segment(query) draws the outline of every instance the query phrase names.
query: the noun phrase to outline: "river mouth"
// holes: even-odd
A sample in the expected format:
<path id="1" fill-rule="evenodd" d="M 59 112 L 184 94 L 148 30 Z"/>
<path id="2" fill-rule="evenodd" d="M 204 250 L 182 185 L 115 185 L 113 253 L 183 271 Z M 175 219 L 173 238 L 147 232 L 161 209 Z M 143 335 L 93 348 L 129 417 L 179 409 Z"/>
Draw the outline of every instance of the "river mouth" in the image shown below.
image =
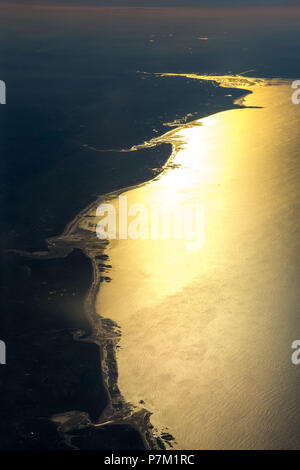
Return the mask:
<path id="1" fill-rule="evenodd" d="M 104 247 L 108 260 L 107 275 L 99 281 L 101 285 L 96 302 L 96 310 L 102 319 L 111 319 L 121 329 L 116 354 L 118 369 L 118 386 L 125 402 L 130 404 L 129 414 L 146 408 L 150 413 L 156 435 L 163 435 L 174 449 L 264 449 L 295 448 L 299 446 L 297 432 L 300 415 L 297 393 L 300 384 L 298 371 L 291 363 L 291 344 L 300 334 L 297 318 L 300 305 L 300 298 L 298 289 L 300 224 L 296 215 L 300 200 L 299 179 L 299 110 L 291 101 L 290 82 L 247 79 L 242 86 L 252 92 L 242 102 L 248 108 L 225 111 L 174 129 L 149 145 L 167 142 L 173 144 L 173 154 L 163 174 L 148 183 L 101 199 L 118 210 L 120 194 L 129 205 L 176 204 L 199 204 L 203 209 L 203 238 L 197 249 L 188 250 L 186 240 L 170 239 L 119 239 L 120 233 Z M 89 211 L 79 218 L 73 231 L 83 230 L 94 236 L 99 219 L 96 215 L 97 206 L 92 205 Z M 227 83 L 222 76 L 221 85 L 232 87 L 235 78 L 230 76 Z M 241 87 L 240 79 L 235 86 Z"/>

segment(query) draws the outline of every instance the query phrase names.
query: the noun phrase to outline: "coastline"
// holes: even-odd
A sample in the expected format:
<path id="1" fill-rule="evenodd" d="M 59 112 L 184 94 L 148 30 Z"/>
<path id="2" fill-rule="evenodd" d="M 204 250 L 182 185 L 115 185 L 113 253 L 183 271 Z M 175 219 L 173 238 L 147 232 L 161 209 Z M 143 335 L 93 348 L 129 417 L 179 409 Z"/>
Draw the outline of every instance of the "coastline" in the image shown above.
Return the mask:
<path id="1" fill-rule="evenodd" d="M 67 225 L 65 230 L 61 235 L 47 239 L 48 252 L 31 252 L 13 249 L 12 251 L 21 259 L 32 259 L 45 262 L 52 260 L 63 259 L 67 261 L 74 251 L 79 250 L 88 258 L 92 265 L 92 280 L 84 301 L 83 316 L 87 317 L 89 326 L 82 329 L 73 331 L 73 342 L 84 343 L 97 345 L 101 357 L 102 379 L 107 395 L 107 404 L 100 410 L 98 418 L 91 418 L 89 413 L 77 411 L 70 411 L 54 414 L 54 418 L 60 437 L 63 436 L 64 446 L 74 445 L 70 441 L 70 435 L 75 432 L 96 434 L 103 431 L 107 426 L 120 426 L 119 431 L 120 442 L 122 442 L 122 426 L 128 426 L 141 437 L 145 448 L 150 449 L 163 449 L 168 439 L 164 441 L 161 437 L 153 435 L 149 412 L 145 408 L 134 414 L 129 404 L 125 402 L 119 391 L 117 381 L 117 365 L 115 352 L 120 335 L 117 325 L 111 320 L 100 318 L 95 311 L 95 297 L 101 282 L 109 281 L 105 264 L 104 245 L 99 253 L 99 241 L 95 240 L 95 234 L 91 233 L 87 238 L 87 232 L 82 232 L 83 238 L 76 233 L 78 221 L 84 218 L 85 214 L 101 200 L 112 198 L 130 188 L 141 186 L 160 176 L 168 167 L 172 159 L 172 155 L 168 150 L 168 156 L 160 167 L 152 170 L 152 177 L 145 178 L 145 172 L 136 178 L 136 184 L 120 188 L 99 197 L 82 211 Z M 134 147 L 133 152 L 153 152 L 158 146 L 165 145 L 162 141 L 162 137 L 153 138 L 150 145 L 143 143 Z M 227 109 L 240 108 L 244 106 L 234 104 L 236 100 Z M 135 445 L 141 445 L 136 434 Z M 241 90 L 241 99 L 246 93 Z M 80 436 L 77 443 L 80 449 Z M 207 116 L 214 114 L 207 112 Z M 194 115 L 191 121 L 196 120 Z M 190 125 L 188 120 L 185 126 Z M 60 440 L 59 446 L 63 445 Z M 204 117 L 202 112 L 200 117 Z"/>
<path id="2" fill-rule="evenodd" d="M 286 244 L 279 243 L 281 250 L 272 248 L 273 234 L 280 240 L 282 235 L 276 228 L 276 208 L 280 202 L 284 208 L 290 204 L 289 194 L 292 190 L 292 201 L 297 193 L 284 185 L 285 193 L 274 200 L 272 188 L 275 181 L 280 189 L 283 161 L 284 143 L 280 138 L 274 139 L 268 129 L 287 128 L 287 135 L 291 136 L 291 163 L 297 156 L 297 135 L 294 124 L 297 120 L 297 109 L 290 103 L 290 83 L 284 80 L 264 81 L 260 87 L 253 78 L 253 94 L 248 96 L 246 110 L 225 112 L 178 130 L 175 142 L 186 137 L 186 145 L 181 148 L 175 160 L 177 167 L 159 180 L 137 189 L 124 192 L 128 205 L 156 200 L 167 194 L 186 200 L 203 200 L 208 216 L 205 249 L 194 255 L 180 249 L 176 251 L 176 244 L 163 245 L 162 241 L 152 246 L 149 241 L 119 241 L 108 244 L 107 253 L 113 268 L 113 282 L 100 289 L 97 305 L 98 315 L 109 316 L 122 327 L 122 343 L 118 353 L 119 385 L 126 400 L 139 410 L 141 401 L 153 414 L 151 421 L 158 430 L 164 426 L 176 439 L 175 448 L 183 449 L 206 448 L 244 446 L 246 438 L 256 445 L 264 438 L 270 447 L 276 446 L 276 441 L 261 418 L 262 413 L 273 417 L 269 422 L 277 422 L 268 401 L 269 393 L 273 400 L 280 400 L 278 389 L 265 389 L 264 370 L 272 369 L 273 361 L 272 354 L 267 355 L 266 363 L 257 376 L 255 366 L 262 356 L 264 337 L 272 344 L 273 321 L 284 318 L 281 309 L 276 307 L 273 296 L 261 298 L 257 290 L 256 272 L 267 293 L 276 280 L 281 289 L 276 272 L 285 275 L 285 270 L 274 269 L 274 258 L 279 264 L 287 249 Z M 250 333 L 253 345 L 260 345 L 259 355 L 253 350 L 251 375 L 256 377 L 264 397 L 253 413 L 255 422 L 259 423 L 261 434 L 259 440 L 253 430 L 244 436 L 242 430 L 247 409 L 242 405 L 246 390 L 251 389 L 252 406 L 256 405 L 255 388 L 250 380 L 239 380 L 247 360 L 247 354 L 239 361 L 242 346 Z M 268 276 L 254 264 L 257 247 L 257 226 L 262 231 L 260 242 L 264 245 L 265 227 L 269 227 L 271 244 L 262 250 L 261 263 L 269 269 Z M 222 391 L 226 398 L 226 407 L 241 417 L 237 428 L 232 429 L 235 439 L 230 438 L 231 421 L 222 406 Z M 260 319 L 260 305 L 264 300 L 268 305 L 263 316 L 266 327 L 263 332 L 256 326 Z M 287 339 L 283 336 L 278 362 L 285 374 L 284 351 Z M 220 343 L 227 353 L 224 358 L 217 355 L 214 346 Z M 251 247 L 248 253 L 250 276 L 242 247 L 247 244 Z M 238 408 L 232 398 L 235 390 L 240 399 Z M 290 225 L 284 225 L 283 236 L 292 232 Z M 216 374 L 221 384 L 217 392 L 214 387 Z M 200 420 L 206 409 L 209 409 L 209 419 Z M 243 292 L 243 307 L 235 302 Z M 248 284 L 255 307 L 248 301 Z M 218 395 L 218 399 L 209 401 L 209 393 Z M 281 219 L 286 221 L 286 209 L 282 209 Z M 215 426 L 221 435 L 216 441 Z M 270 189 L 267 198 L 264 190 L 265 186 Z M 182 420 L 176 413 L 180 406 Z M 289 223 L 294 228 L 294 219 L 290 218 Z M 119 298 L 126 299 L 126 307 Z M 252 324 L 253 314 L 258 319 Z M 193 416 L 194 422 L 190 422 L 188 416 Z M 222 434 L 224 426 L 228 430 Z"/>

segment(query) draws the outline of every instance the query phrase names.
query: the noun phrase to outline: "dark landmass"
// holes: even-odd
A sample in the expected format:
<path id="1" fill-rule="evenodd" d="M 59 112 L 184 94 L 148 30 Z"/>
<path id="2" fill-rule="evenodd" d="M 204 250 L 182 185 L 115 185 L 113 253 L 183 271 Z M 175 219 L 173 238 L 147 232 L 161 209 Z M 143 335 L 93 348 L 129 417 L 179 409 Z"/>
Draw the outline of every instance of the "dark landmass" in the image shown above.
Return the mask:
<path id="1" fill-rule="evenodd" d="M 1 289 L 1 304 L 0 331 L 6 342 L 7 348 L 7 365 L 1 368 L 1 419 L 0 423 L 2 448 L 30 448 L 38 446 L 48 448 L 65 446 L 56 431 L 56 426 L 48 420 L 51 415 L 74 410 L 84 411 L 93 419 L 97 419 L 108 401 L 102 381 L 99 349 L 97 345 L 91 343 L 75 341 L 73 336 L 76 332 L 81 336 L 90 332 L 90 326 L 85 314 L 84 303 L 86 295 L 92 281 L 92 272 L 89 260 L 80 252 L 75 251 L 65 258 L 44 261 L 27 259 L 11 254 L 6 254 L 2 260 L 6 267 Z"/>
<path id="2" fill-rule="evenodd" d="M 32 250 L 45 249 L 45 238 L 58 235 L 76 214 L 102 194 L 151 179 L 163 165 L 170 155 L 170 146 L 166 144 L 155 148 L 123 153 L 116 150 L 127 149 L 163 134 L 171 129 L 164 124 L 183 119 L 190 121 L 227 109 L 241 106 L 233 105 L 233 99 L 246 95 L 246 91 L 231 89 L 222 89 L 213 82 L 198 81 L 177 77 L 164 78 L 139 74 L 135 74 L 130 77 L 119 76 L 118 79 L 103 80 L 100 98 L 92 105 L 88 105 L 70 117 L 50 105 L 29 110 L 29 117 L 23 109 L 15 105 L 7 106 L 5 113 L 0 113 L 0 127 L 3 137 L 0 141 L 1 154 L 10 156 L 1 162 L 0 210 L 2 215 L 0 223 L 0 242 L 3 248 L 14 248 Z"/>
<path id="3" fill-rule="evenodd" d="M 93 328 L 87 315 L 84 302 L 92 281 L 92 269 L 89 259 L 77 250 L 60 259 L 31 259 L 4 250 L 1 262 L 5 268 L 2 273 L 0 332 L 7 345 L 7 365 L 0 368 L 1 386 L 1 403 L 0 448 L 69 449 L 73 448 L 140 449 L 146 445 L 138 430 L 128 424 L 106 425 L 96 429 L 93 425 L 105 409 L 108 398 L 101 374 L 101 352 L 98 345 L 75 339 L 79 337 L 89 338 Z M 13 172 L 14 159 L 21 150 L 20 145 L 33 146 L 31 133 L 12 145 L 6 134 L 6 154 L 11 155 L 12 161 L 6 160 L 7 186 L 3 208 L 2 247 L 38 250 L 45 247 L 45 238 L 59 233 L 70 219 L 99 195 L 151 179 L 158 173 L 170 155 L 171 147 L 167 144 L 132 152 L 100 152 L 80 146 L 79 142 L 85 142 L 102 150 L 112 147 L 126 148 L 167 131 L 164 122 L 182 118 L 192 112 L 191 120 L 234 106 L 224 95 L 242 96 L 244 92 L 219 88 L 214 84 L 179 79 L 138 78 L 142 83 L 140 94 L 149 96 L 149 108 L 156 93 L 163 98 L 162 112 L 155 120 L 159 102 L 151 109 L 144 107 L 136 122 L 134 111 L 131 121 L 125 108 L 119 112 L 116 104 L 114 116 L 110 116 L 109 122 L 122 129 L 122 122 L 126 131 L 113 137 L 103 128 L 99 135 L 91 127 L 76 137 L 77 144 L 73 143 L 67 156 L 59 152 L 60 140 L 56 141 L 59 160 L 51 145 L 48 151 L 53 160 L 36 166 L 26 179 L 26 160 L 30 158 L 30 151 L 24 162 L 25 175 Z M 56 414 L 74 412 L 85 412 L 84 425 L 77 416 L 72 431 L 66 430 L 50 419 Z M 164 447 L 163 440 L 168 441 L 163 437 L 157 440 L 158 449 Z M 100 110 L 94 109 L 90 118 L 93 122 Z M 120 96 L 127 95 L 123 90 Z M 48 153 L 44 150 L 45 160 Z M 117 380 L 117 371 L 113 380 Z"/>
<path id="4" fill-rule="evenodd" d="M 119 450 L 141 450 L 145 449 L 144 443 L 137 431 L 128 425 L 106 425 L 100 428 L 86 428 L 88 429 L 74 431 L 71 441 L 73 445 L 80 449 L 85 450 L 101 449 L 108 450 L 118 449 Z M 122 436 L 121 441 L 119 436 Z"/>

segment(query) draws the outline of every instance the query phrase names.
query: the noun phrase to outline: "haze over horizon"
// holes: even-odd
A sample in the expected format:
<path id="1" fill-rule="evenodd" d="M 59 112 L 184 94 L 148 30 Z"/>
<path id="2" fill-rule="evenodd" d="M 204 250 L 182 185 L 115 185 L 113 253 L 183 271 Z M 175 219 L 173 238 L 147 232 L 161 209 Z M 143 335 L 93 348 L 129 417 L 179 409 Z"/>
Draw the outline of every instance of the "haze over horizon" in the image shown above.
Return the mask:
<path id="1" fill-rule="evenodd" d="M 73 6 L 112 6 L 159 7 L 207 7 L 276 7 L 284 8 L 291 6 L 300 6 L 298 0 L 285 0 L 285 5 L 282 7 L 282 0 L 85 0 L 87 1 L 79 0 L 0 0 L 0 4 L 9 5 L 19 4 L 28 6 L 33 5 Z"/>

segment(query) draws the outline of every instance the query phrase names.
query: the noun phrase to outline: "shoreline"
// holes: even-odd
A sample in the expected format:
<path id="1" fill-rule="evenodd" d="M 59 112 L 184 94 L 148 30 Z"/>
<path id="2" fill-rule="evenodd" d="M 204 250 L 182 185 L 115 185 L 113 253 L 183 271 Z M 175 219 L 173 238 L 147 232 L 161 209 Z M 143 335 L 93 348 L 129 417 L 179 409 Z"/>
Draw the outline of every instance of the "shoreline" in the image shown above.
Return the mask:
<path id="1" fill-rule="evenodd" d="M 111 325 L 105 325 L 106 319 L 98 315 L 95 310 L 95 302 L 99 289 L 101 293 L 101 270 L 99 271 L 95 255 L 92 249 L 85 246 L 82 249 L 92 262 L 94 275 L 92 284 L 87 299 L 87 310 L 94 323 L 94 331 L 89 340 L 95 342 L 99 347 L 102 353 L 102 371 L 104 375 L 103 379 L 110 398 L 107 406 L 100 417 L 98 423 L 100 425 L 110 421 L 119 424 L 126 422 L 136 429 L 141 435 L 147 449 L 155 449 L 160 450 L 168 445 L 172 448 L 171 442 L 175 438 L 169 439 L 163 439 L 162 434 L 160 436 L 153 434 L 151 422 L 151 412 L 144 408 L 134 411 L 121 394 L 118 387 L 117 364 L 116 351 L 121 334 L 120 334 L 118 325 L 114 323 L 114 319 L 109 319 Z M 149 180 L 141 182 L 135 185 L 122 188 L 116 191 L 101 196 L 83 211 L 77 215 L 75 219 L 70 222 L 62 235 L 53 239 L 47 241 L 52 249 L 52 241 L 61 241 L 68 237 L 76 227 L 76 223 L 86 215 L 89 211 L 102 202 L 106 202 L 129 190 L 132 190 L 150 183 L 155 180 L 161 177 L 166 171 L 170 171 L 170 165 L 182 142 L 176 143 L 172 142 L 172 151 L 169 157 L 159 173 Z M 195 119 L 185 124 L 181 124 L 164 134 L 156 138 L 153 138 L 143 144 L 137 145 L 127 151 L 135 151 L 143 148 L 154 147 L 164 142 L 170 143 L 170 134 L 177 132 L 179 128 L 190 126 L 199 119 Z M 122 402 L 122 408 L 121 417 L 115 415 L 114 406 L 116 400 Z M 235 100 L 231 109 L 235 109 L 236 102 L 246 96 L 244 92 L 241 97 Z M 102 255 L 104 254 L 107 243 L 103 242 Z M 252 93 L 247 88 L 247 94 Z M 244 105 L 238 107 L 244 108 Z"/>
<path id="2" fill-rule="evenodd" d="M 101 249 L 99 253 L 99 242 L 96 238 L 94 233 L 76 233 L 76 224 L 95 206 L 101 201 L 113 198 L 127 190 L 142 186 L 160 177 L 165 171 L 169 171 L 176 148 L 172 143 L 172 150 L 165 162 L 150 179 L 143 179 L 135 184 L 121 188 L 100 196 L 84 209 L 73 219 L 67 224 L 62 234 L 57 236 L 46 239 L 48 251 L 40 252 L 29 252 L 21 250 L 8 250 L 22 257 L 37 260 L 48 260 L 67 259 L 75 250 L 79 250 L 88 258 L 92 265 L 92 282 L 85 297 L 83 314 L 88 318 L 90 325 L 90 331 L 73 332 L 73 338 L 75 342 L 94 344 L 98 347 L 101 360 L 102 381 L 107 393 L 108 401 L 97 420 L 91 420 L 86 413 L 78 411 L 55 414 L 53 420 L 58 426 L 58 432 L 64 435 L 66 446 L 70 430 L 85 429 L 97 431 L 107 425 L 128 425 L 138 432 L 144 443 L 145 448 L 162 450 L 166 446 L 168 440 L 163 441 L 162 436 L 154 436 L 150 419 L 151 413 L 143 408 L 137 411 L 133 410 L 130 404 L 125 401 L 118 388 L 118 379 L 116 351 L 120 336 L 118 327 L 113 320 L 102 318 L 95 311 L 95 298 L 101 288 L 101 283 L 107 279 L 105 265 L 102 261 L 106 259 L 104 254 L 106 243 L 102 243 Z M 132 151 L 148 148 L 155 148 L 169 142 L 162 137 L 172 134 L 180 127 L 188 127 L 195 119 L 191 121 L 173 128 L 161 136 L 136 146 Z M 225 109 L 245 108 L 243 106 L 236 106 L 235 99 L 231 106 Z M 240 100 L 246 93 L 241 90 Z M 84 427 L 82 420 L 87 423 Z M 208 116 L 216 113 L 207 113 Z"/>
<path id="3" fill-rule="evenodd" d="M 131 376 L 129 371 L 139 370 L 138 368 L 130 367 L 126 365 L 130 363 L 128 359 L 129 358 L 139 357 L 139 354 L 142 354 L 144 344 L 147 344 L 146 333 L 143 334 L 144 342 L 139 344 L 139 347 L 136 354 L 126 354 L 126 351 L 134 351 L 134 348 L 132 340 L 135 337 L 134 334 L 131 337 L 131 331 L 135 329 L 135 325 L 131 322 L 131 318 L 133 317 L 133 313 L 140 312 L 140 310 L 135 310 L 133 308 L 132 317 L 131 316 L 126 314 L 127 310 L 122 308 L 122 306 L 119 302 L 115 302 L 116 306 L 111 307 L 115 315 L 110 311 L 110 300 L 112 293 L 116 294 L 118 291 L 118 289 L 121 285 L 121 289 L 125 292 L 124 285 L 129 292 L 133 284 L 130 277 L 128 282 L 123 282 L 124 278 L 128 279 L 128 275 L 129 271 L 125 269 L 128 265 L 128 261 L 133 257 L 136 250 L 133 242 L 132 245 L 129 245 L 129 254 L 127 257 L 124 252 L 122 254 L 122 249 L 116 250 L 114 257 L 112 254 L 110 261 L 113 264 L 118 264 L 118 260 L 117 256 L 118 254 L 121 261 L 118 267 L 121 273 L 119 278 L 116 274 L 118 280 L 117 287 L 112 287 L 112 291 L 108 288 L 104 295 L 105 298 L 104 303 L 104 311 L 107 316 L 111 313 L 111 318 L 120 323 L 121 328 L 122 326 L 121 318 L 122 319 L 126 337 L 127 339 L 123 344 L 123 352 L 120 353 L 120 357 L 122 362 L 123 372 L 122 377 L 123 393 L 130 392 L 124 395 L 130 403 L 134 403 L 134 406 L 136 406 L 138 402 L 137 401 L 140 397 L 144 399 L 143 395 L 136 394 L 134 390 L 130 386 L 130 378 Z M 276 82 L 271 83 L 268 81 L 263 81 L 261 84 L 264 86 L 273 85 L 277 86 L 279 85 L 283 85 L 286 87 L 285 81 L 280 80 L 280 83 Z M 144 201 L 138 196 L 135 197 L 133 191 L 132 198 L 133 202 L 139 201 L 137 202 Z M 145 401 L 150 400 L 149 397 L 153 398 L 152 394 L 147 395 L 147 391 L 141 387 L 145 394 Z M 160 410 L 161 401 L 159 402 L 155 401 L 155 411 Z M 140 394 L 140 389 L 135 380 L 133 383 Z M 140 298 L 139 308 L 141 309 L 143 304 L 143 300 L 144 299 Z M 260 111 L 252 110 L 254 111 L 247 111 L 250 113 L 260 113 Z M 258 86 L 256 89 L 258 97 L 260 96 Z M 99 295 L 101 307 L 101 285 Z M 136 377 L 144 377 L 143 373 L 139 376 L 138 373 Z M 141 364 L 148 364 L 152 361 L 144 361 L 146 362 Z M 256 86 L 257 84 L 253 78 L 253 85 Z M 149 375 L 155 380 L 155 377 L 151 375 L 151 371 Z M 149 384 L 150 383 L 146 382 L 148 386 L 148 390 L 150 390 Z M 246 108 L 248 109 L 253 108 L 253 105 Z M 251 97 L 252 103 L 256 100 Z M 149 194 L 146 190 L 144 196 Z M 98 312 L 102 313 L 102 308 Z M 160 412 L 159 417 L 163 416 Z M 112 306 L 115 303 L 112 300 Z M 128 319 L 128 325 L 125 323 Z M 255 107 L 256 108 L 262 108 L 259 106 Z M 115 250 L 111 249 L 111 253 Z M 119 316 L 119 312 L 123 312 Z M 131 195 L 128 195 L 129 200 Z M 153 272 L 153 270 L 150 269 L 150 272 Z M 270 91 L 272 94 L 272 87 Z M 186 128 L 188 126 L 181 126 Z M 123 274 L 126 272 L 127 276 Z M 193 123 L 189 125 L 193 126 Z M 127 261 L 124 263 L 124 259 Z M 130 344 L 131 348 L 128 347 Z M 214 134 L 211 132 L 212 136 Z M 147 249 L 145 247 L 145 252 Z M 134 300 L 136 298 L 133 296 Z M 125 362 L 124 356 L 126 358 Z M 135 376 L 133 372 L 133 377 Z M 158 422 L 156 420 L 156 425 Z M 130 340 L 127 338 L 130 337 Z M 128 377 L 128 380 L 125 378 Z M 139 409 L 139 406 L 136 407 Z M 180 127 L 176 130 L 180 129 Z M 180 142 L 178 145 L 180 146 Z M 177 437 L 175 434 L 175 438 Z M 160 138 L 163 139 L 163 137 Z M 151 195 L 151 189 L 150 192 Z M 109 252 L 106 253 L 109 254 Z M 145 330 L 148 331 L 148 329 Z M 150 344 L 153 345 L 153 343 Z M 159 345 L 158 348 L 159 351 Z"/>

